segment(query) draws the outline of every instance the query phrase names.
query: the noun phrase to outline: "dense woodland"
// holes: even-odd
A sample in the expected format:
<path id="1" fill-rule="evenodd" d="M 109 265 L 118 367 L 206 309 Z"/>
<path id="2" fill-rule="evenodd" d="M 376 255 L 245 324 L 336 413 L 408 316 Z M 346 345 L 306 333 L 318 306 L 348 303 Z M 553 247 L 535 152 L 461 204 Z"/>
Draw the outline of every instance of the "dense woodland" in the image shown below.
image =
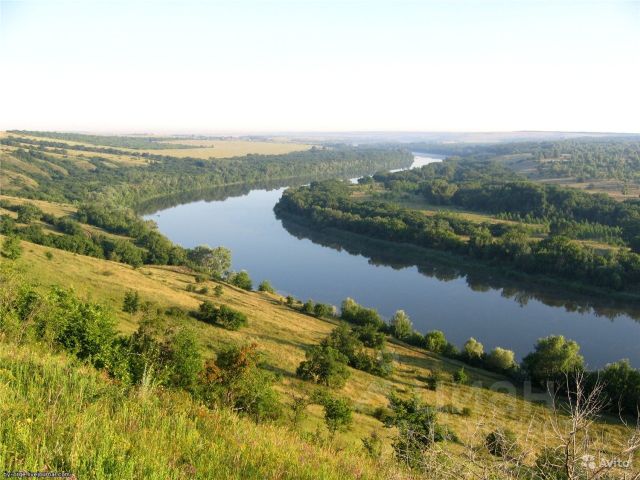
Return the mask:
<path id="1" fill-rule="evenodd" d="M 492 160 L 507 161 L 517 170 L 520 166 L 519 162 L 534 161 L 534 170 L 532 174 L 537 178 L 557 178 L 570 177 L 580 182 L 588 182 L 596 180 L 611 179 L 637 184 L 640 180 L 640 141 L 636 135 L 616 138 L 612 137 L 598 138 L 580 138 L 568 140 L 533 142 L 527 141 L 490 144 L 439 144 L 419 143 L 407 144 L 406 147 L 413 150 L 430 152 L 470 160 L 488 161 Z"/>
<path id="2" fill-rule="evenodd" d="M 414 170 L 390 174 L 379 174 L 363 182 L 378 181 L 390 192 L 417 195 L 432 204 L 460 206 L 472 210 L 519 218 L 537 219 L 552 225 L 548 236 L 542 239 L 533 237 L 527 227 L 519 224 L 481 224 L 444 213 L 426 217 L 422 212 L 399 206 L 392 201 L 358 200 L 351 196 L 353 188 L 342 182 L 328 181 L 286 191 L 276 208 L 277 213 L 295 215 L 318 227 L 334 227 L 375 238 L 453 252 L 533 274 L 550 275 L 595 286 L 637 292 L 640 281 L 640 258 L 638 254 L 640 227 L 640 201 L 618 202 L 603 195 L 593 195 L 562 187 L 536 184 L 520 180 L 501 167 L 485 163 L 448 161 Z M 581 233 L 607 234 L 621 244 L 630 246 L 633 251 L 623 248 L 603 254 L 588 246 L 572 241 L 570 237 Z"/>

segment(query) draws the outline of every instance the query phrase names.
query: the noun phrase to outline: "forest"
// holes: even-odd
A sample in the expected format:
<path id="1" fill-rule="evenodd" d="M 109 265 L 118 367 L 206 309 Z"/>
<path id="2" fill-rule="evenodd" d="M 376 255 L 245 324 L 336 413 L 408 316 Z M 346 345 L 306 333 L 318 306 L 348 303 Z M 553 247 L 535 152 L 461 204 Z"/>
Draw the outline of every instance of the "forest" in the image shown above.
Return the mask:
<path id="1" fill-rule="evenodd" d="M 640 201 L 618 202 L 604 195 L 594 195 L 563 187 L 537 184 L 521 180 L 499 165 L 465 161 L 446 161 L 410 171 L 374 175 L 372 179 L 362 179 L 362 186 L 352 187 L 340 181 L 319 182 L 286 191 L 276 208 L 279 215 L 293 215 L 318 228 L 332 227 L 382 240 L 447 251 L 485 261 L 489 264 L 511 268 L 531 274 L 552 276 L 591 286 L 608 288 L 632 293 L 636 292 L 640 278 L 640 258 L 638 254 L 640 227 Z M 427 216 L 423 212 L 398 205 L 393 199 L 403 195 L 417 196 L 434 205 L 451 205 L 517 220 L 536 220 L 549 226 L 548 234 L 541 238 L 524 223 L 478 223 L 445 212 Z M 624 247 L 602 253 L 587 245 L 574 241 L 569 237 L 581 235 L 607 237 Z M 379 196 L 364 200 L 351 196 L 356 190 L 366 188 L 370 182 L 379 182 L 385 190 Z"/>

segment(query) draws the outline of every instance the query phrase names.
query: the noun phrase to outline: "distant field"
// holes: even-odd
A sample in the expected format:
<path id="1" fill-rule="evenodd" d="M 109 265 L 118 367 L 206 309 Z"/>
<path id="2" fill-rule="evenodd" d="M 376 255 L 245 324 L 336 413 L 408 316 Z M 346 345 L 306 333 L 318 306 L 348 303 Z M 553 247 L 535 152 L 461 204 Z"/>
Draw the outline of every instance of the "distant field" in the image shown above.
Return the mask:
<path id="1" fill-rule="evenodd" d="M 178 157 L 213 158 L 223 158 L 239 156 L 243 156 L 249 154 L 262 154 L 269 155 L 284 154 L 299 151 L 308 150 L 312 146 L 307 144 L 302 144 L 278 142 L 235 140 L 176 140 L 168 143 L 173 143 L 185 145 L 192 145 L 196 148 L 190 149 L 181 148 L 179 149 L 164 149 L 160 151 L 147 151 L 150 153 L 154 153 Z"/>

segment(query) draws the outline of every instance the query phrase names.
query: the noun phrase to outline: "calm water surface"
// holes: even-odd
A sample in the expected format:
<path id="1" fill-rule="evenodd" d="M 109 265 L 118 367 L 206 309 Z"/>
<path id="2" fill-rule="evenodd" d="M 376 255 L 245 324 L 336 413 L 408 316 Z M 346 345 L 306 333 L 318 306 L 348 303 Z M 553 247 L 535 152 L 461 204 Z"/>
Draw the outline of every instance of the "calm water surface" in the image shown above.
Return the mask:
<path id="1" fill-rule="evenodd" d="M 266 278 L 283 294 L 337 305 L 348 296 L 367 306 L 377 308 L 387 319 L 399 308 L 406 310 L 418 331 L 443 330 L 450 341 L 460 346 L 471 336 L 480 340 L 487 350 L 496 346 L 513 349 L 520 358 L 530 351 L 539 337 L 555 334 L 562 334 L 578 342 L 590 366 L 597 367 L 622 358 L 629 358 L 635 367 L 640 367 L 640 310 L 636 307 L 620 307 L 606 299 L 594 300 L 541 285 L 533 287 L 494 277 L 476 268 L 453 267 L 429 258 L 426 253 L 369 241 L 346 235 L 322 234 L 276 218 L 273 209 L 285 188 L 271 190 L 255 189 L 246 194 L 215 201 L 196 201 L 164 209 L 145 217 L 158 223 L 159 229 L 173 241 L 185 247 L 207 244 L 211 246 L 222 245 L 232 249 L 234 270 L 248 270 L 256 285 Z M 439 160 L 435 157 L 417 153 L 413 167 Z"/>

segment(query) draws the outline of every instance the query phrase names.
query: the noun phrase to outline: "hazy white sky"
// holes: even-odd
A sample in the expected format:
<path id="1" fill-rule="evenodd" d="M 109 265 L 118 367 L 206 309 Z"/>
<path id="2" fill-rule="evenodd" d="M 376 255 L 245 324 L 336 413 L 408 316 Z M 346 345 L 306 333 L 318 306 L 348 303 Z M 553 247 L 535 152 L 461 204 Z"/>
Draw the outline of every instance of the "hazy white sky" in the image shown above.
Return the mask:
<path id="1" fill-rule="evenodd" d="M 553 130 L 640 132 L 640 1 L 410 1 L 247 1 L 0 1 L 0 128 L 135 132 L 200 132 L 384 130 L 437 131 Z"/>

